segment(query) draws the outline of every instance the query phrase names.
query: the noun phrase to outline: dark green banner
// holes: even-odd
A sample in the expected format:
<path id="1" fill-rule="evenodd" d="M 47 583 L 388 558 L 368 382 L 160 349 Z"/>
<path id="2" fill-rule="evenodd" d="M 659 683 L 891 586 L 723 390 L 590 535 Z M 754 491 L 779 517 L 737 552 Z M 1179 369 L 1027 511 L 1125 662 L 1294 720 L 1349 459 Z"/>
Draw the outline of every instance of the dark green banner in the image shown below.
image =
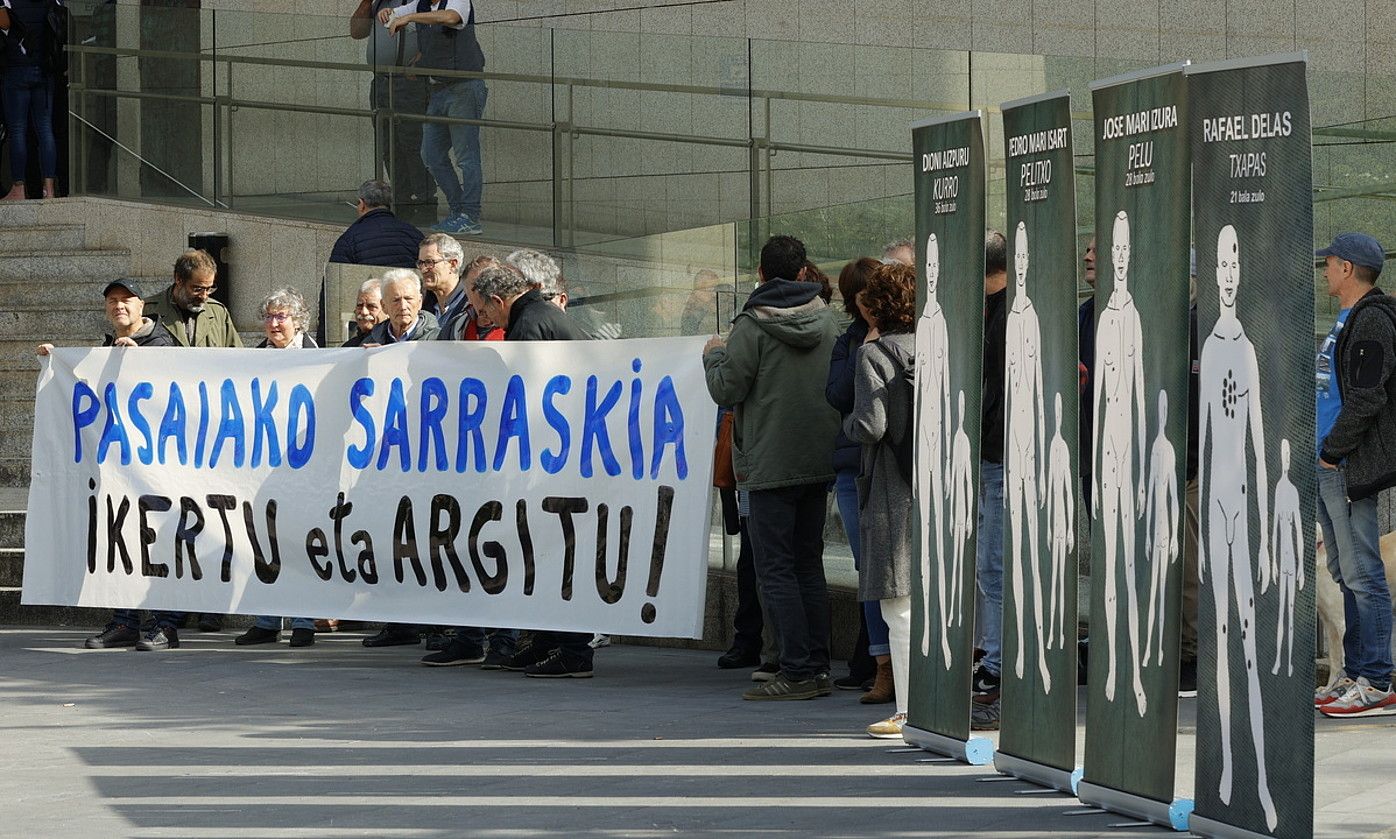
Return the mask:
<path id="1" fill-rule="evenodd" d="M 1199 681 L 1194 831 L 1206 835 L 1237 835 L 1219 825 L 1282 838 L 1313 835 L 1313 709 L 1315 622 L 1314 576 L 1315 442 L 1311 142 L 1305 59 L 1292 55 L 1188 68 L 1200 354 L 1199 417 L 1200 542 Z"/>
<path id="2" fill-rule="evenodd" d="M 1178 66 L 1141 72 L 1093 84 L 1096 167 L 1096 234 L 1098 255 L 1093 403 L 1092 537 L 1089 663 L 1084 774 L 1081 799 L 1164 823 L 1173 794 L 1176 744 L 1179 624 L 1188 407 L 1190 179 L 1185 79 Z"/>
<path id="3" fill-rule="evenodd" d="M 984 304 L 985 164 L 981 113 L 977 111 L 913 126 L 918 277 L 916 343 L 916 402 L 915 487 L 920 564 L 913 592 L 911 670 L 906 738 L 909 742 L 977 762 L 986 762 L 991 754 L 966 753 L 964 742 L 969 734 L 974 622 L 976 534 L 978 513 Z"/>
<path id="4" fill-rule="evenodd" d="M 1077 292 L 1074 167 L 1069 96 L 1062 92 L 1003 105 L 1009 267 L 1005 394 L 1005 565 L 1001 731 L 996 764 L 1012 774 L 1022 774 L 1069 791 L 1076 759 L 1077 583 L 1076 540 L 1078 351 L 1076 330 Z M 1014 757 L 1058 770 L 1045 776 L 1015 764 Z"/>

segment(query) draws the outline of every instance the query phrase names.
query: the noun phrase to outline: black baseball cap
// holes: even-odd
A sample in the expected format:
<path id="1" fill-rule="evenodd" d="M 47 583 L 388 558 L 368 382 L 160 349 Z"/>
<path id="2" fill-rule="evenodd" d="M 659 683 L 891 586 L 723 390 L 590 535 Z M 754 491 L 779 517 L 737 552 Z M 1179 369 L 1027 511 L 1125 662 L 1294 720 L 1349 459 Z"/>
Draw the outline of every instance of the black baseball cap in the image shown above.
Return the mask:
<path id="1" fill-rule="evenodd" d="M 103 292 L 104 299 L 114 288 L 124 288 L 132 295 L 138 298 L 145 298 L 138 285 L 133 279 L 125 278 L 119 278 L 108 283 Z"/>

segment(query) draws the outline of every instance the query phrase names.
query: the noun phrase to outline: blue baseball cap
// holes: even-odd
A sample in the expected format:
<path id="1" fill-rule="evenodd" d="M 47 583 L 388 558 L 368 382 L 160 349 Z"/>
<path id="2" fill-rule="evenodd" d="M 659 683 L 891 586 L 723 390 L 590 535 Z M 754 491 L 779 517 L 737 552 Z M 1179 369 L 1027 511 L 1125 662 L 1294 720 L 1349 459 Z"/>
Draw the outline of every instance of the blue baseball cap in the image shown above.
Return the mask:
<path id="1" fill-rule="evenodd" d="M 1332 243 L 1326 248 L 1314 251 L 1316 257 L 1333 256 L 1378 272 L 1382 270 L 1385 259 L 1385 253 L 1379 242 L 1371 236 L 1360 233 L 1341 233 L 1333 239 Z"/>

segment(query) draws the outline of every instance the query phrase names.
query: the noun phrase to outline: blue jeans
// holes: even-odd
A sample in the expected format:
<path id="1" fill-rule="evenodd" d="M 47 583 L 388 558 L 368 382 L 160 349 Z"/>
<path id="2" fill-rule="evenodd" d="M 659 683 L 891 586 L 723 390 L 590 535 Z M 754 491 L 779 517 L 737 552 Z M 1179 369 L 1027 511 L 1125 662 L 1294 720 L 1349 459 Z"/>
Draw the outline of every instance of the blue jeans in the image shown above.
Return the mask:
<path id="1" fill-rule="evenodd" d="M 856 485 L 856 473 L 850 470 L 836 473 L 835 496 L 846 535 L 852 551 L 855 567 L 860 569 L 860 554 L 861 550 L 859 520 L 859 502 Z M 868 654 L 875 657 L 890 655 L 889 629 L 881 613 L 880 601 L 861 601 L 869 636 Z"/>
<path id="2" fill-rule="evenodd" d="M 255 626 L 259 629 L 281 631 L 283 618 L 279 616 L 258 616 L 255 621 Z M 314 630 L 314 619 L 306 618 L 291 618 L 292 629 L 307 629 Z"/>
<path id="3" fill-rule="evenodd" d="M 465 214 L 478 221 L 480 213 L 483 178 L 480 151 L 480 127 L 475 125 L 425 123 L 422 132 L 421 158 L 446 198 L 451 215 Z M 481 119 L 486 103 L 488 90 L 482 79 L 471 79 L 443 86 L 432 86 L 426 115 L 464 119 Z M 451 161 L 452 153 L 460 173 L 458 178 Z"/>
<path id="4" fill-rule="evenodd" d="M 57 178 L 57 153 L 52 121 L 53 80 L 37 66 L 23 66 L 5 69 L 3 79 L 3 111 L 9 139 L 11 177 L 14 182 L 25 181 L 28 159 L 28 133 L 32 126 L 38 142 L 42 178 Z"/>
<path id="5" fill-rule="evenodd" d="M 486 644 L 488 640 L 488 650 L 499 655 L 508 657 L 514 655 L 516 651 L 518 635 L 518 630 L 512 629 L 487 629 L 476 627 L 457 627 L 456 632 L 457 638 L 477 648 L 483 653 L 486 649 Z"/>
<path id="6" fill-rule="evenodd" d="M 1392 622 L 1392 601 L 1380 553 L 1376 497 L 1356 501 L 1348 501 L 1345 477 L 1342 472 L 1319 467 L 1317 471 L 1318 515 L 1326 546 L 1328 571 L 1342 591 L 1346 626 L 1343 640 L 1346 674 L 1351 678 L 1365 677 L 1373 684 L 1380 685 L 1390 681 L 1393 667 L 1391 652 Z"/>
<path id="7" fill-rule="evenodd" d="M 986 651 L 981 664 L 990 673 L 996 676 L 1001 674 L 1003 562 L 1004 477 L 1002 464 L 981 461 L 981 489 L 976 547 L 977 621 L 980 631 L 980 646 Z"/>

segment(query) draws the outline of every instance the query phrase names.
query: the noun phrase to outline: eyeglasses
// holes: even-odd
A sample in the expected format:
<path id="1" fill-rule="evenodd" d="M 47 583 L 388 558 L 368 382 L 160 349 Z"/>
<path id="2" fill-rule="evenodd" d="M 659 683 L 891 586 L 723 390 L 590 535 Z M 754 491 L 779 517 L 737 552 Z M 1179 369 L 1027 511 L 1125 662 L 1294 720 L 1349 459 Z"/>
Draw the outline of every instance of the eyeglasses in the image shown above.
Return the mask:
<path id="1" fill-rule="evenodd" d="M 264 323 L 272 325 L 279 325 L 291 319 L 290 314 L 280 313 L 274 313 L 264 316 Z"/>
<path id="2" fill-rule="evenodd" d="M 192 285 L 187 287 L 191 293 L 199 295 L 209 295 L 217 290 L 217 286 L 213 285 L 205 286 L 192 286 Z"/>
<path id="3" fill-rule="evenodd" d="M 426 260 L 417 260 L 415 264 L 420 269 L 431 267 L 442 262 L 449 262 L 449 259 L 437 258 L 438 259 Z"/>

